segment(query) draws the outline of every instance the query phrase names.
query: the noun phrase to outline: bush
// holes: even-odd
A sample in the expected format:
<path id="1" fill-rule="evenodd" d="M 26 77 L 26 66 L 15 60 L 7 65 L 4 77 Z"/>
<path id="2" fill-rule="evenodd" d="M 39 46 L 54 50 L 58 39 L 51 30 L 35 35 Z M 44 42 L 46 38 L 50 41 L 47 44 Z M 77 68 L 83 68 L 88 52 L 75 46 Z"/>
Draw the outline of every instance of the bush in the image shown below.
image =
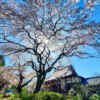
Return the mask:
<path id="1" fill-rule="evenodd" d="M 38 97 L 38 100 L 65 100 L 62 94 L 54 92 L 40 92 L 36 94 L 36 97 Z"/>
<path id="2" fill-rule="evenodd" d="M 93 94 L 90 98 L 89 100 L 100 100 L 100 96 L 97 94 Z"/>
<path id="3" fill-rule="evenodd" d="M 72 88 L 71 88 L 68 93 L 68 95 L 73 96 L 77 95 L 76 94 L 76 91 Z"/>
<path id="4" fill-rule="evenodd" d="M 16 93 L 15 98 L 21 98 L 21 100 L 29 100 L 24 98 L 27 98 L 31 95 L 27 90 L 26 88 L 22 88 L 22 92 L 20 94 L 16 92 L 15 95 Z"/>
<path id="5" fill-rule="evenodd" d="M 6 98 L 2 99 L 4 98 L 0 99 L 1 100 L 100 100 L 100 96 L 98 94 L 94 94 L 89 98 L 84 98 L 83 94 L 79 93 L 76 93 L 78 94 L 71 96 L 73 95 L 69 95 L 65 96 L 59 93 L 55 92 L 50 92 L 44 91 L 46 92 L 40 92 L 35 94 L 33 93 L 29 93 L 24 87 L 23 90 L 21 94 L 16 93 L 15 96 L 12 96 L 8 98 Z"/>
<path id="6" fill-rule="evenodd" d="M 62 94 L 54 92 L 40 92 L 36 94 L 32 94 L 31 92 L 31 94 L 27 93 L 26 95 L 25 91 L 23 95 L 23 92 L 20 96 L 21 100 L 66 100 Z"/>
<path id="7" fill-rule="evenodd" d="M 74 100 L 89 100 L 89 96 L 90 96 L 90 90 L 85 86 L 80 84 L 76 84 L 69 90 L 68 95 L 72 96 L 74 98 Z M 75 98 L 74 97 L 75 97 Z M 77 99 L 76 99 L 77 98 Z"/>

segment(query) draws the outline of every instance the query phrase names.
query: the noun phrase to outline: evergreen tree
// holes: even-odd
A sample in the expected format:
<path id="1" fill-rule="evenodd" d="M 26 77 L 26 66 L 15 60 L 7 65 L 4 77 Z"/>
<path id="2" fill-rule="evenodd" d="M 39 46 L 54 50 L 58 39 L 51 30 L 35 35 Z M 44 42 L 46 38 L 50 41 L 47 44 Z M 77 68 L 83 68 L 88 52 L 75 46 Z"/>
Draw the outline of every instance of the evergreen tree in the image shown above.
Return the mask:
<path id="1" fill-rule="evenodd" d="M 1 55 L 0 56 L 0 67 L 5 65 L 4 57 Z"/>

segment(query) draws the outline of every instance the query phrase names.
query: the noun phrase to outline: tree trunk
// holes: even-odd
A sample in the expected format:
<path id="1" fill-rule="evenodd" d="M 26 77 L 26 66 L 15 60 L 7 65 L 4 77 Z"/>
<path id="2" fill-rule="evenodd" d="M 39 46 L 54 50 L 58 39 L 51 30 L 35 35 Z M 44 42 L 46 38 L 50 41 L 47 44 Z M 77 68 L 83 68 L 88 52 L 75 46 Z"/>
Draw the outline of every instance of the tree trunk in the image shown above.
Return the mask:
<path id="1" fill-rule="evenodd" d="M 38 76 L 37 79 L 36 87 L 34 91 L 34 93 L 38 93 L 39 92 L 44 81 L 45 80 L 45 76 L 41 75 L 42 76 Z"/>
<path id="2" fill-rule="evenodd" d="M 17 88 L 17 92 L 20 93 L 22 92 L 22 87 L 20 86 L 18 87 Z"/>

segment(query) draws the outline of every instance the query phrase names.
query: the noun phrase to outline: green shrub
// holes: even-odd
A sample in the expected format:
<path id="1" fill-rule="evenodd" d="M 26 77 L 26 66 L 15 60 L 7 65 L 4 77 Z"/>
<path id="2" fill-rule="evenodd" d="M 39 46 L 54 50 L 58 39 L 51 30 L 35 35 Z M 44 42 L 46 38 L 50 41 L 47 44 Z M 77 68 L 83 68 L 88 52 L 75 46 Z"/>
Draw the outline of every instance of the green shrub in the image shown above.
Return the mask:
<path id="1" fill-rule="evenodd" d="M 62 94 L 54 92 L 40 92 L 35 95 L 37 99 L 38 100 L 65 100 L 65 99 Z"/>
<path id="2" fill-rule="evenodd" d="M 62 94 L 54 92 L 41 92 L 34 94 L 26 92 L 25 94 L 25 90 L 24 93 L 23 91 L 19 97 L 22 99 L 20 100 L 66 100 L 64 96 Z"/>
<path id="3" fill-rule="evenodd" d="M 90 91 L 86 86 L 76 83 L 78 84 L 76 84 L 69 90 L 68 95 L 73 96 L 74 100 L 85 100 L 89 100 L 90 92 Z M 74 97 L 75 97 L 75 98 L 74 99 Z M 77 98 L 78 99 L 76 99 L 76 98 Z"/>
<path id="4" fill-rule="evenodd" d="M 0 56 L 0 67 L 5 65 L 4 57 L 1 55 Z"/>
<path id="5" fill-rule="evenodd" d="M 97 94 L 93 94 L 90 98 L 89 100 L 100 100 L 100 96 Z"/>
<path id="6" fill-rule="evenodd" d="M 76 91 L 72 88 L 71 88 L 68 93 L 68 95 L 72 96 L 76 95 Z"/>
<path id="7" fill-rule="evenodd" d="M 22 88 L 22 92 L 20 94 L 16 92 L 16 94 L 15 98 L 21 98 L 23 100 L 25 99 L 26 100 L 25 98 L 29 97 L 31 95 L 27 90 L 26 88 Z"/>
<path id="8" fill-rule="evenodd" d="M 17 92 L 15 96 L 12 96 L 8 98 L 4 99 L 0 99 L 1 100 L 100 100 L 100 96 L 98 94 L 94 94 L 89 98 L 87 99 L 83 98 L 83 94 L 77 93 L 77 95 L 76 96 L 72 96 L 68 95 L 66 97 L 63 95 L 59 93 L 55 92 L 48 92 L 44 91 L 46 92 L 42 92 L 36 93 L 37 94 L 27 92 L 26 88 L 25 90 L 24 88 L 21 94 L 17 94 Z"/>

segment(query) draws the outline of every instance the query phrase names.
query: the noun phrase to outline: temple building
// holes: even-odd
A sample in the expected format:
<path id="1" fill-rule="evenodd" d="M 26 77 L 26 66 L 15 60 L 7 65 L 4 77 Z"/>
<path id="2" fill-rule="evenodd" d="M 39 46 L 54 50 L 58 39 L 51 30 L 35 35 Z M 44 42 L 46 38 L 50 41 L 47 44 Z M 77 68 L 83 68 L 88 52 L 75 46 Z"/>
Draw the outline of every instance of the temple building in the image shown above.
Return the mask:
<path id="1" fill-rule="evenodd" d="M 68 91 L 74 84 L 79 83 L 84 83 L 85 79 L 77 74 L 72 65 L 69 65 L 63 68 L 58 69 L 57 71 L 53 73 L 53 74 L 50 78 L 46 79 L 45 84 L 44 82 L 43 89 L 45 90 L 52 91 L 61 92 L 59 93 L 64 93 L 68 92 Z"/>

